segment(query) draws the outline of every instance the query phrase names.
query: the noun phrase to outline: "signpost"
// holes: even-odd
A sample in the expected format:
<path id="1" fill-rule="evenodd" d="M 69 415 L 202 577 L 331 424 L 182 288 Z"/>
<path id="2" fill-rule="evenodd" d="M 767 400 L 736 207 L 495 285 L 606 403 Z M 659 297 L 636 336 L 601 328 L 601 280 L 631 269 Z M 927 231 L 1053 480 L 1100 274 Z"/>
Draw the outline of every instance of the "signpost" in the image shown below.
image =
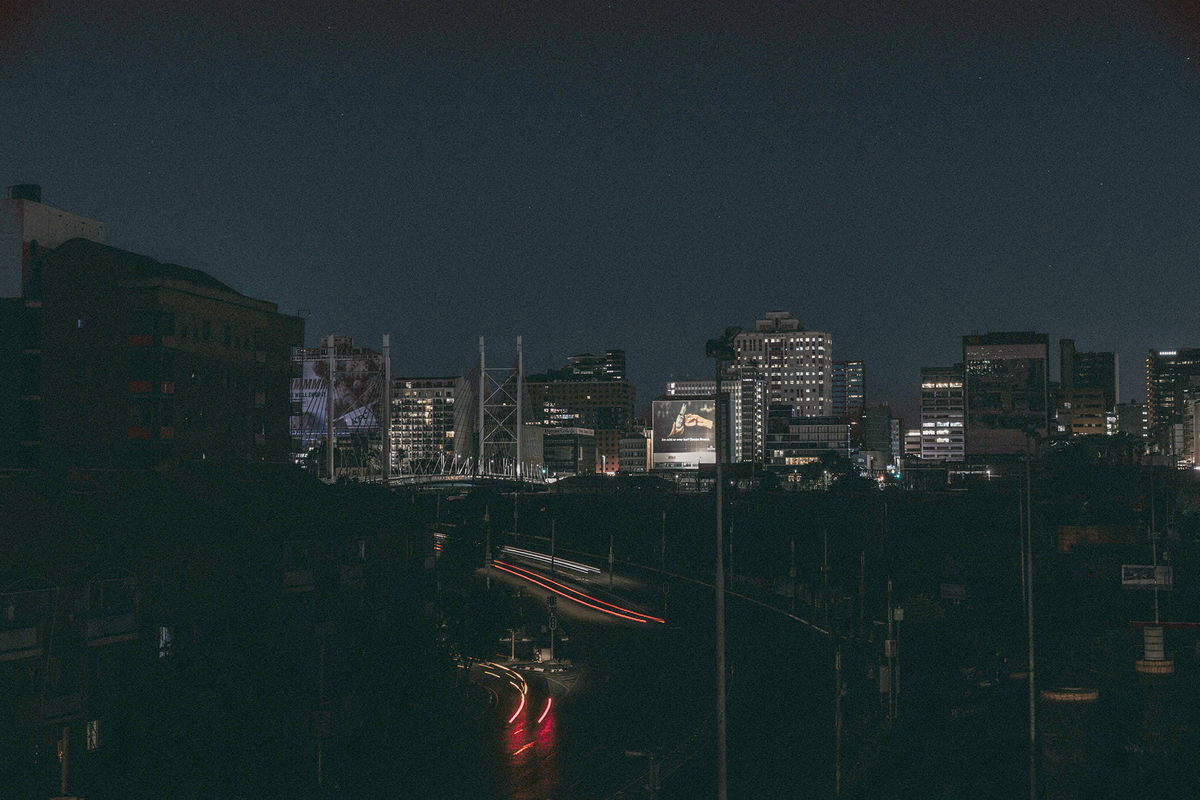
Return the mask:
<path id="1" fill-rule="evenodd" d="M 1132 589 L 1152 589 L 1173 590 L 1173 569 L 1171 565 L 1136 565 L 1122 564 L 1121 569 L 1121 580 L 1123 588 Z"/>

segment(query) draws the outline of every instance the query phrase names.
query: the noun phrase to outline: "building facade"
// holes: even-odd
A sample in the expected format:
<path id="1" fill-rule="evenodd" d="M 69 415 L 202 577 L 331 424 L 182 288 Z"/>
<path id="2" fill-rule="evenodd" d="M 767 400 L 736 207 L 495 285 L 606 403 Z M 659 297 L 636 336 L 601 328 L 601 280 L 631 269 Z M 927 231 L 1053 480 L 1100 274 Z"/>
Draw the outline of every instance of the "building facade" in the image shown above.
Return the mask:
<path id="1" fill-rule="evenodd" d="M 452 470 L 454 465 L 455 399 L 463 379 L 456 377 L 400 377 L 392 381 L 390 426 L 393 469 L 401 472 L 442 471 Z"/>
<path id="2" fill-rule="evenodd" d="M 730 431 L 728 459 L 733 463 L 750 462 L 761 463 L 766 425 L 766 389 L 757 367 L 732 367 L 732 376 L 722 381 L 722 391 L 726 394 L 729 411 Z M 714 398 L 716 380 L 699 380 L 695 381 L 671 381 L 666 384 L 665 396 L 673 398 L 700 397 Z"/>
<path id="3" fill-rule="evenodd" d="M 831 451 L 849 461 L 852 455 L 849 425 L 845 421 L 835 417 L 808 417 L 798 414 L 794 408 L 785 404 L 776 404 L 769 409 L 765 467 L 774 471 L 785 472 L 794 472 L 800 467 L 818 460 L 823 455 Z"/>
<path id="4" fill-rule="evenodd" d="M 616 471 L 620 469 L 620 436 L 632 427 L 635 391 L 631 383 L 624 378 L 625 359 L 623 350 L 608 350 L 602 358 L 589 355 L 573 356 L 563 368 L 529 376 L 524 383 L 532 423 L 552 427 L 579 427 L 594 430 L 597 471 Z"/>
<path id="5" fill-rule="evenodd" d="M 1071 339 L 1062 339 L 1060 343 L 1060 382 L 1064 396 L 1070 397 L 1076 390 L 1100 390 L 1102 394 L 1101 401 L 1105 412 L 1111 412 L 1120 401 L 1119 384 L 1120 379 L 1119 354 L 1112 352 L 1083 352 L 1076 350 L 1075 341 Z"/>
<path id="6" fill-rule="evenodd" d="M 1048 335 L 1031 332 L 990 332 L 983 335 L 963 336 L 963 355 L 966 409 L 966 452 L 968 456 L 1011 455 L 1026 451 L 1028 434 L 1045 437 L 1050 429 L 1051 408 L 1049 398 Z"/>
<path id="7" fill-rule="evenodd" d="M 572 427 L 550 427 L 542 429 L 544 466 L 549 477 L 564 477 L 596 473 L 596 451 L 594 431 L 586 428 Z"/>
<path id="8" fill-rule="evenodd" d="M 620 439 L 620 467 L 622 472 L 638 474 L 649 471 L 651 463 L 651 431 L 643 429 L 625 432 Z"/>
<path id="9" fill-rule="evenodd" d="M 865 372 L 865 363 L 860 360 L 832 361 L 832 415 L 848 419 L 861 416 L 862 412 L 866 405 Z"/>
<path id="10" fill-rule="evenodd" d="M 919 455 L 922 460 L 937 461 L 963 461 L 965 454 L 965 392 L 962 365 L 958 364 L 948 367 L 924 367 L 920 369 L 921 389 L 921 422 Z"/>
<path id="11" fill-rule="evenodd" d="M 246 297 L 208 274 L 83 239 L 72 239 L 45 256 L 42 264 L 36 324 L 37 393 L 33 419 L 42 460 L 104 466 L 147 466 L 171 459 L 285 461 L 289 459 L 288 424 L 291 350 L 303 341 L 303 319 L 278 313 L 276 304 Z"/>
<path id="12" fill-rule="evenodd" d="M 1178 453 L 1179 432 L 1174 429 L 1183 423 L 1185 394 L 1189 391 L 1200 388 L 1200 348 L 1184 348 L 1176 350 L 1150 350 L 1146 359 L 1146 421 L 1149 446 L 1153 452 L 1170 457 Z"/>
<path id="13" fill-rule="evenodd" d="M 805 330 L 800 321 L 788 312 L 769 311 L 764 319 L 756 320 L 755 330 L 739 334 L 734 341 L 737 367 L 756 367 L 765 384 L 767 404 L 786 404 L 796 408 L 801 416 L 827 416 L 832 414 L 833 400 L 832 336 L 827 333 Z"/>

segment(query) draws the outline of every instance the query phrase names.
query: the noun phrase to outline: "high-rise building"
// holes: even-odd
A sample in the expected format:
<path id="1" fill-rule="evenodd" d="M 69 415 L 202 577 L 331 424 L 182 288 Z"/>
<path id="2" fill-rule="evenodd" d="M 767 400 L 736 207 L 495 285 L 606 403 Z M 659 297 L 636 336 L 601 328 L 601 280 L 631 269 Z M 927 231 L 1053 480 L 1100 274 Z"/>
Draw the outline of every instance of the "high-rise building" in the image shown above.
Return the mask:
<path id="1" fill-rule="evenodd" d="M 1148 352 L 1146 363 L 1146 410 L 1147 434 L 1153 446 L 1161 453 L 1173 453 L 1171 427 L 1182 422 L 1184 396 L 1187 391 L 1200 387 L 1200 348 L 1183 348 L 1176 350 L 1152 350 Z"/>
<path id="2" fill-rule="evenodd" d="M 569 356 L 567 365 L 562 369 L 576 379 L 589 380 L 614 381 L 626 381 L 626 358 L 625 351 L 621 349 L 610 349 L 605 351 L 603 355 L 596 355 L 588 353 Z"/>
<path id="3" fill-rule="evenodd" d="M 543 429 L 543 463 L 548 475 L 552 477 L 564 477 L 576 475 L 594 474 L 598 471 L 596 467 L 595 439 L 593 430 L 577 427 L 549 427 Z"/>
<path id="4" fill-rule="evenodd" d="M 1060 344 L 1060 381 L 1063 395 L 1069 398 L 1074 391 L 1080 389 L 1101 390 L 1103 407 L 1106 412 L 1113 410 L 1120 401 L 1119 390 L 1119 354 L 1112 352 L 1081 352 L 1076 350 L 1074 339 L 1061 339 Z"/>
<path id="5" fill-rule="evenodd" d="M 923 460 L 936 461 L 963 461 L 965 453 L 965 392 L 962 365 L 958 364 L 948 367 L 922 367 L 920 371 L 921 385 L 921 422 L 919 455 Z"/>
<path id="6" fill-rule="evenodd" d="M 1060 417 L 1069 421 L 1065 424 L 1072 436 L 1091 435 L 1104 435 L 1108 433 L 1108 413 L 1105 406 L 1107 399 L 1103 389 L 1076 387 L 1072 389 L 1061 389 L 1061 404 Z"/>
<path id="7" fill-rule="evenodd" d="M 25 300 L 8 302 L 0 316 L 15 311 L 23 315 L 25 371 L 18 382 L 32 393 L 18 395 L 21 415 L 6 430 L 16 441 L 0 443 L 0 453 L 24 464 L 74 464 L 84 466 L 142 467 L 170 460 L 222 460 L 286 462 L 289 456 L 288 421 L 291 349 L 303 342 L 303 319 L 279 313 L 276 304 L 247 297 L 206 273 L 76 237 L 47 252 L 39 250 L 25 286 Z"/>
<path id="8" fill-rule="evenodd" d="M 889 405 L 867 406 L 862 413 L 861 439 L 860 448 L 869 470 L 877 473 L 885 469 L 888 465 L 896 463 L 893 456 L 893 419 Z"/>
<path id="9" fill-rule="evenodd" d="M 1116 432 L 1125 433 L 1143 441 L 1147 438 L 1147 413 L 1145 404 L 1137 400 L 1126 403 L 1119 403 L 1116 408 Z"/>
<path id="10" fill-rule="evenodd" d="M 524 384 L 533 423 L 543 426 L 585 428 L 595 431 L 596 471 L 615 471 L 620 469 L 620 437 L 632 426 L 635 397 L 634 387 L 625 378 L 625 355 L 623 350 L 608 350 L 603 357 L 573 356 L 564 367 L 527 377 Z"/>
<path id="11" fill-rule="evenodd" d="M 620 470 L 629 473 L 644 473 L 650 469 L 651 457 L 650 443 L 651 439 L 651 431 L 647 429 L 636 429 L 622 434 L 620 441 Z"/>
<path id="12" fill-rule="evenodd" d="M 737 358 L 735 365 L 739 367 L 755 366 L 764 380 L 768 404 L 784 404 L 794 407 L 801 416 L 827 416 L 832 413 L 833 401 L 832 336 L 827 333 L 805 330 L 800 321 L 788 312 L 770 310 L 764 319 L 756 320 L 755 330 L 739 334 L 734 341 Z"/>
<path id="13" fill-rule="evenodd" d="M 806 417 L 798 414 L 795 407 L 785 404 L 775 404 L 769 408 L 765 467 L 774 471 L 794 474 L 804 465 L 820 459 L 822 455 L 832 451 L 847 461 L 851 459 L 850 427 L 844 420 L 832 417 Z"/>
<path id="14" fill-rule="evenodd" d="M 458 377 L 399 377 L 392 380 L 390 427 L 394 469 L 402 471 L 444 471 L 453 468 L 455 425 L 455 403 L 456 393 L 463 379 Z"/>
<path id="15" fill-rule="evenodd" d="M 866 403 L 865 378 L 865 363 L 860 360 L 840 360 L 832 362 L 832 416 L 847 418 L 861 416 Z"/>
<path id="16" fill-rule="evenodd" d="M 1031 332 L 990 332 L 984 335 L 963 336 L 963 358 L 966 395 L 966 454 L 987 456 L 1020 453 L 1028 448 L 1027 435 L 1046 436 L 1050 428 L 1048 356 L 1048 335 Z"/>
<path id="17" fill-rule="evenodd" d="M 738 367 L 734 366 L 729 369 L 728 377 L 722 381 L 722 389 L 728 396 L 730 428 L 730 448 L 728 457 L 735 463 L 744 462 L 761 462 L 766 424 L 766 393 L 765 384 L 755 366 Z M 665 397 L 702 397 L 713 398 L 715 394 L 715 380 L 699 380 L 695 381 L 673 381 L 666 384 Z"/>
<path id="18" fill-rule="evenodd" d="M 921 456 L 923 438 L 921 429 L 909 429 L 904 432 L 903 449 L 905 458 L 920 458 Z"/>

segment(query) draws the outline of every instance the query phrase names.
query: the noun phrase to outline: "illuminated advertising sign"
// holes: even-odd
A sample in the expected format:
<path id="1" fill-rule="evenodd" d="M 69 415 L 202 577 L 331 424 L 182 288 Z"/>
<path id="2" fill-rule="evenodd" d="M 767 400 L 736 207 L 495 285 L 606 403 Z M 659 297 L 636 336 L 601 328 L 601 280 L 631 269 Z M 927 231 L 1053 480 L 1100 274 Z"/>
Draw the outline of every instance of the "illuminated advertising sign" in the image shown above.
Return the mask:
<path id="1" fill-rule="evenodd" d="M 653 426 L 653 467 L 666 469 L 697 469 L 701 463 L 715 463 L 715 410 L 713 398 L 656 399 L 652 404 Z"/>
<path id="2" fill-rule="evenodd" d="M 335 436 L 345 436 L 361 432 L 378 432 L 384 375 L 381 355 L 367 352 L 344 355 L 340 354 L 335 358 L 333 425 Z M 328 410 L 327 389 L 328 364 L 324 358 L 302 361 L 302 376 L 292 381 L 292 398 L 300 413 L 291 417 L 292 436 L 304 441 L 319 439 L 325 436 Z"/>

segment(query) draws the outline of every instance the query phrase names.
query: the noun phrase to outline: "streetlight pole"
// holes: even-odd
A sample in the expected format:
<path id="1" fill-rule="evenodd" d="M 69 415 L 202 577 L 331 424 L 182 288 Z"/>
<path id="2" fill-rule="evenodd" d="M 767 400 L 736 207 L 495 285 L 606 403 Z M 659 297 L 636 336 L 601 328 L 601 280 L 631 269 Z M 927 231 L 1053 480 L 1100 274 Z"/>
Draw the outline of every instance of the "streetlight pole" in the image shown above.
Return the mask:
<path id="1" fill-rule="evenodd" d="M 1029 437 L 1030 446 L 1026 452 L 1025 499 L 1025 544 L 1026 566 L 1025 573 L 1027 644 L 1028 648 L 1028 690 L 1029 722 L 1028 763 L 1030 800 L 1037 800 L 1036 701 L 1036 678 L 1034 624 L 1034 595 L 1033 576 L 1031 469 L 1033 438 Z"/>
<path id="2" fill-rule="evenodd" d="M 726 697 L 725 609 L 723 521 L 723 462 L 724 458 L 722 384 L 723 362 L 735 360 L 737 355 L 732 342 L 741 332 L 740 328 L 728 327 L 721 338 L 709 340 L 706 344 L 706 355 L 714 358 L 715 370 L 714 436 L 715 442 L 715 519 L 716 557 L 714 583 L 715 595 L 716 674 L 717 776 L 717 800 L 728 800 L 728 788 Z"/>

